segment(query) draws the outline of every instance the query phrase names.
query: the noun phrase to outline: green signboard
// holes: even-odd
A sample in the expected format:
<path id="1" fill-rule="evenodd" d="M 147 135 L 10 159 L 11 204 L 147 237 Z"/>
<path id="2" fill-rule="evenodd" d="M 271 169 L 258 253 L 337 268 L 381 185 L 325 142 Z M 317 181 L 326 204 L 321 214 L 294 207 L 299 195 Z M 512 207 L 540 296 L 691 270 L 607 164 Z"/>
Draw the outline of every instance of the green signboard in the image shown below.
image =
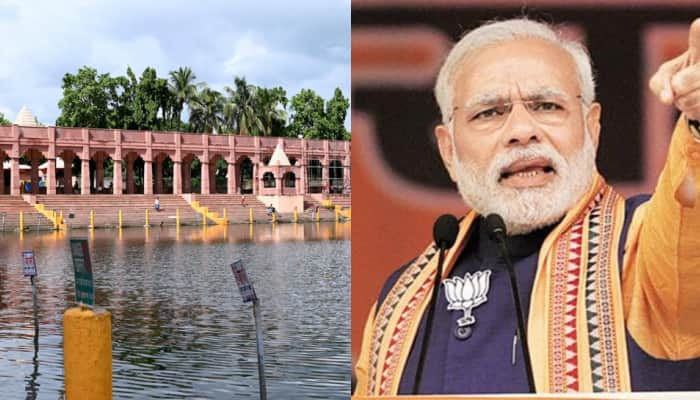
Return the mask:
<path id="1" fill-rule="evenodd" d="M 70 245 L 75 275 L 76 297 L 76 302 L 89 306 L 94 306 L 94 292 L 93 277 L 87 239 L 70 239 Z"/>

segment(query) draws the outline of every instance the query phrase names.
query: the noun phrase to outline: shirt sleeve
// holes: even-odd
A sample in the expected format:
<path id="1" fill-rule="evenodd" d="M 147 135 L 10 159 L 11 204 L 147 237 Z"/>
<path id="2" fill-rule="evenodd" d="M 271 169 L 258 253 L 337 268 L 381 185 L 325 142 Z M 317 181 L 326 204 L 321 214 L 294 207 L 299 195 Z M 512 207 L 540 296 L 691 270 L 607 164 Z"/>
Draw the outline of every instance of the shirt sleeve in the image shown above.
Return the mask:
<path id="1" fill-rule="evenodd" d="M 700 187 L 700 141 L 683 115 L 679 120 L 674 131 L 667 160 L 650 201 L 638 208 L 633 217 L 626 246 L 623 277 L 623 292 L 627 329 L 640 347 L 652 357 L 670 360 L 681 360 L 700 357 L 700 243 L 700 199 L 697 192 Z"/>

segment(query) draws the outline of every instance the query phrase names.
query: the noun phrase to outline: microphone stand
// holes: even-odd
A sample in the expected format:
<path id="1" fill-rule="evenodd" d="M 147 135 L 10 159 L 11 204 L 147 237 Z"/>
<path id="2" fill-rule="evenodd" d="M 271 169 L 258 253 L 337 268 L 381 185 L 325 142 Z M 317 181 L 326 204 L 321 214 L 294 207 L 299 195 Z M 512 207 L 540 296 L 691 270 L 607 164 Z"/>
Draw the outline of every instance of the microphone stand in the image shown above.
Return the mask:
<path id="1" fill-rule="evenodd" d="M 518 327 L 518 335 L 521 341 L 521 346 L 524 358 L 528 383 L 530 393 L 536 393 L 536 389 L 533 375 L 532 366 L 524 321 L 518 286 L 515 275 L 514 268 L 510 259 L 505 240 L 504 233 L 501 231 L 495 234 L 500 249 L 507 265 L 513 297 L 513 301 L 516 311 Z"/>
<path id="2" fill-rule="evenodd" d="M 459 227 L 459 221 L 452 215 L 446 214 L 439 217 L 436 221 L 433 227 L 433 237 L 439 251 L 437 268 L 430 302 L 429 307 L 420 353 L 412 393 L 418 395 L 423 375 L 423 367 L 431 334 L 434 317 L 437 307 L 437 301 L 442 274 L 445 255 L 446 250 L 452 247 L 458 235 Z"/>

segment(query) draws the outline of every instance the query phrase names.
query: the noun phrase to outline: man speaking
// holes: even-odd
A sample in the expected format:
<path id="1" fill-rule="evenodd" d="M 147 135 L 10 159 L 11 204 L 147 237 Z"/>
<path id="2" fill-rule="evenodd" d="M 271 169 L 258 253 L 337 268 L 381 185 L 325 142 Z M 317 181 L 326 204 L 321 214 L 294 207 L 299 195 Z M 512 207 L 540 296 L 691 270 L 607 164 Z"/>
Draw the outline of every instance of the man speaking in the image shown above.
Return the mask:
<path id="1" fill-rule="evenodd" d="M 624 199 L 597 173 L 595 159 L 599 141 L 601 105 L 595 102 L 595 84 L 589 57 L 582 45 L 564 39 L 550 27 L 524 18 L 486 24 L 468 33 L 450 50 L 437 78 L 434 92 L 442 114 L 442 123 L 434 129 L 443 162 L 470 211 L 458 222 L 444 217 L 436 223 L 435 243 L 388 279 L 366 323 L 361 351 L 355 370 L 355 395 L 504 393 L 513 392 L 599 392 L 653 390 L 700 390 L 700 130 L 700 18 L 690 26 L 687 52 L 661 66 L 648 85 L 662 103 L 674 104 L 681 113 L 671 140 L 667 160 L 653 194 Z M 624 141 L 624 132 L 607 132 L 618 136 Z"/>

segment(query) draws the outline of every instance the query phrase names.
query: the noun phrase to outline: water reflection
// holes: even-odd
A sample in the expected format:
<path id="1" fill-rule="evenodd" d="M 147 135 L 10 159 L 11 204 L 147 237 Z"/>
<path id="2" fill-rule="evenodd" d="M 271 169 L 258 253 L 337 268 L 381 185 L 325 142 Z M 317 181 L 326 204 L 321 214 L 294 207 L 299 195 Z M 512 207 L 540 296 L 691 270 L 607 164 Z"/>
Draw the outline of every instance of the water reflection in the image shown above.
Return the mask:
<path id="1" fill-rule="evenodd" d="M 160 227 L 66 232 L 28 233 L 20 240 L 19 234 L 0 234 L 0 385 L 3 389 L 3 398 L 54 399 L 63 396 L 62 312 L 74 302 L 72 266 L 67 242 L 69 235 L 89 238 L 95 273 L 96 303 L 109 309 L 113 315 L 113 366 L 114 398 L 257 398 L 258 386 L 254 327 L 250 305 L 243 306 L 228 265 L 235 258 L 243 259 L 260 298 L 265 340 L 266 372 L 269 398 L 349 398 L 350 361 L 349 350 L 349 224 L 307 224 L 245 225 L 198 227 Z M 40 337 L 35 347 L 30 280 L 21 276 L 21 250 L 35 249 L 38 268 Z"/>

